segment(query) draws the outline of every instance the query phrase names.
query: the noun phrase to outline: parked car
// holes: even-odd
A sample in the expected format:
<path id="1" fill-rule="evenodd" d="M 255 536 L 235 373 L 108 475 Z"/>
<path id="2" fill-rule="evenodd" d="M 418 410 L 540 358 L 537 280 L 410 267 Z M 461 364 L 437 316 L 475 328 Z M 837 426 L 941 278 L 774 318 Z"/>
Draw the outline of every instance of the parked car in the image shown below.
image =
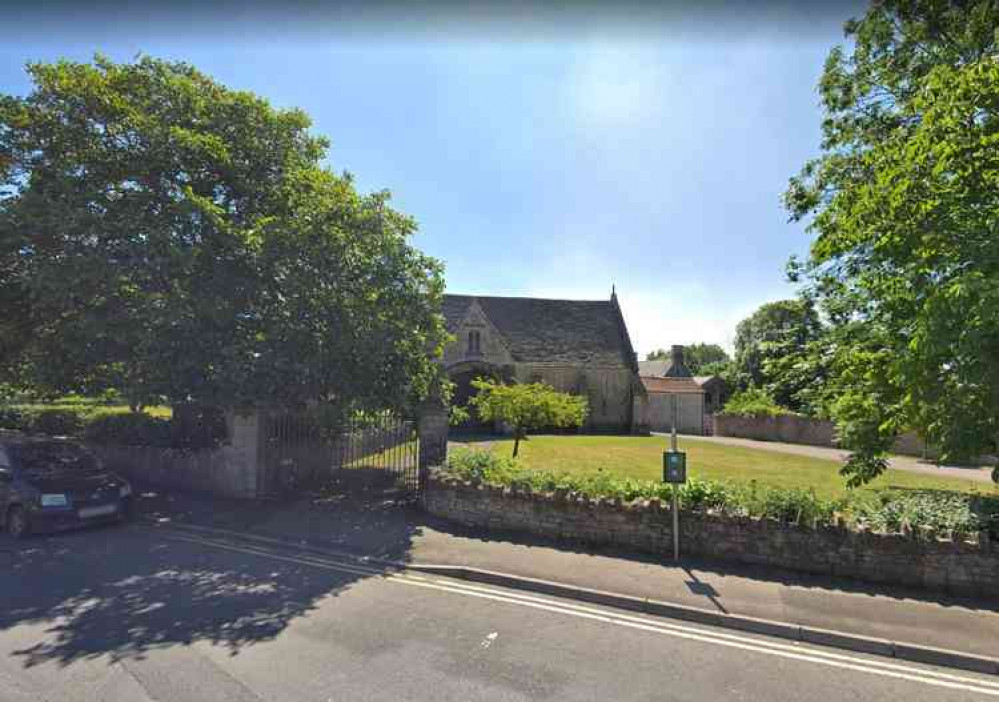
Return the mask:
<path id="1" fill-rule="evenodd" d="M 130 513 L 132 489 L 128 481 L 105 469 L 98 458 L 81 444 L 69 440 L 0 435 L 0 522 L 14 538 L 22 538 L 33 532 L 66 529 L 96 522 L 126 519 Z"/>

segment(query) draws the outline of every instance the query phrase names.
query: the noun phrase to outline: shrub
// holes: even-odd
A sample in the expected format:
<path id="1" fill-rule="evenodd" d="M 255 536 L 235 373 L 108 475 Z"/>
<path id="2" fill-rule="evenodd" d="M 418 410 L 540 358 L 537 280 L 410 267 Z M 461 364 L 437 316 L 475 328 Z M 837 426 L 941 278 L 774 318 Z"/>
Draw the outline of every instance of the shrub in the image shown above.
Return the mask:
<path id="1" fill-rule="evenodd" d="M 943 533 L 968 534 L 988 528 L 994 517 L 986 512 L 991 501 L 987 498 L 977 504 L 973 496 L 936 490 L 909 490 L 893 489 L 876 493 L 858 494 L 850 501 L 849 510 L 854 520 L 873 530 L 893 533 L 924 528 Z"/>
<path id="2" fill-rule="evenodd" d="M 701 512 L 709 510 L 728 515 L 757 517 L 810 527 L 833 524 L 838 512 L 854 524 L 864 525 L 874 531 L 893 533 L 922 529 L 965 536 L 983 530 L 999 533 L 999 498 L 931 490 L 894 490 L 855 492 L 845 498 L 830 500 L 819 498 L 811 491 L 764 486 L 753 481 L 746 483 L 711 481 L 692 477 L 678 490 L 682 508 Z M 670 500 L 671 487 L 662 483 L 617 477 L 601 470 L 594 475 L 578 475 L 526 469 L 516 460 L 485 451 L 460 449 L 450 453 L 445 473 L 472 482 L 545 492 L 564 490 L 594 497 L 619 498 L 624 501 L 655 498 Z"/>
<path id="3" fill-rule="evenodd" d="M 449 455 L 446 473 L 462 479 L 480 483 L 530 489 L 536 492 L 564 490 L 594 497 L 618 498 L 624 501 L 658 498 L 664 500 L 671 499 L 671 487 L 663 483 L 618 477 L 600 470 L 594 475 L 576 475 L 526 469 L 514 459 L 499 456 L 491 452 L 460 449 Z M 753 516 L 811 525 L 831 522 L 837 503 L 821 500 L 810 492 L 772 488 L 759 488 L 755 483 L 747 486 L 691 478 L 679 491 L 680 504 L 685 508 L 696 511 L 712 510 L 734 515 Z"/>
<path id="4" fill-rule="evenodd" d="M 212 448 L 222 443 L 227 438 L 227 428 L 224 410 L 217 407 L 192 403 L 186 403 L 175 407 L 173 415 L 169 423 L 170 427 L 170 446 L 177 448 Z"/>
<path id="5" fill-rule="evenodd" d="M 516 459 L 500 456 L 492 452 L 467 449 L 457 449 L 449 453 L 447 463 L 448 471 L 466 480 L 479 481 L 489 483 L 502 483 L 514 477 L 514 473 L 524 470 Z"/>
<path id="6" fill-rule="evenodd" d="M 171 421 L 141 413 L 130 413 L 107 414 L 96 418 L 87 425 L 85 436 L 87 440 L 103 444 L 114 444 L 136 446 L 148 446 L 167 447 L 171 445 L 172 434 L 171 429 Z"/>
<path id="7" fill-rule="evenodd" d="M 733 394 L 724 406 L 723 412 L 727 414 L 758 417 L 763 416 L 776 416 L 788 414 L 793 414 L 790 410 L 776 403 L 773 397 L 762 388 L 750 388 Z"/>
<path id="8" fill-rule="evenodd" d="M 68 404 L 14 404 L 0 407 L 0 428 L 32 433 L 75 436 L 81 434 L 89 422 L 94 418 L 106 413 L 127 411 L 127 408 L 110 408 L 78 402 Z"/>
<path id="9" fill-rule="evenodd" d="M 0 429 L 19 431 L 27 431 L 28 429 L 24 412 L 19 408 L 11 406 L 0 406 Z"/>
<path id="10" fill-rule="evenodd" d="M 31 420 L 28 428 L 31 432 L 59 436 L 76 436 L 82 432 L 84 425 L 82 413 L 68 409 L 46 409 L 37 413 Z"/>
<path id="11" fill-rule="evenodd" d="M 565 429 L 582 426 L 588 413 L 588 400 L 583 397 L 557 391 L 551 386 L 544 383 L 536 383 L 508 385 L 481 378 L 471 381 L 477 393 L 470 401 L 482 421 L 500 421 L 513 426 L 513 458 L 518 456 L 520 442 L 528 433 L 542 428 Z"/>

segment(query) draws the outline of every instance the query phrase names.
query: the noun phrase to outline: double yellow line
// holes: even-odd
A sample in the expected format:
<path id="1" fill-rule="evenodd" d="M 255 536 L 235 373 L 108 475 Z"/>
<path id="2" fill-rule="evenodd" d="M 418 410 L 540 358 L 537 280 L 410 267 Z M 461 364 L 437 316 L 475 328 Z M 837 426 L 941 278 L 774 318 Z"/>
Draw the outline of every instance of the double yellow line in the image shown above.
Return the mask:
<path id="1" fill-rule="evenodd" d="M 427 589 L 544 611 L 647 632 L 804 662 L 940 687 L 999 697 L 999 681 L 942 672 L 932 669 L 833 652 L 802 643 L 787 643 L 643 617 L 515 591 L 477 585 L 435 576 L 430 577 L 407 572 L 374 568 L 329 557 L 305 553 L 293 555 L 278 553 L 265 547 L 187 533 L 191 527 L 142 527 L 166 538 L 279 561 L 368 577 L 376 577 L 391 583 Z M 242 539 L 248 538 L 288 548 L 288 544 L 276 540 L 196 527 L 199 532 L 227 537 L 228 533 Z"/>

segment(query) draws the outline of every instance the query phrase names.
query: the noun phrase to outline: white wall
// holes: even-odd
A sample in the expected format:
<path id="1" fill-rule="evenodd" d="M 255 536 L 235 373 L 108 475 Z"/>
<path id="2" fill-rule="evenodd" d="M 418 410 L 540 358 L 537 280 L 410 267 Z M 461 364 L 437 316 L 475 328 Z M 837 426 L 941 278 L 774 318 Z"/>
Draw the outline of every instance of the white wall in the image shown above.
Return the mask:
<path id="1" fill-rule="evenodd" d="M 703 394 L 689 393 L 679 393 L 678 398 L 678 416 L 677 429 L 679 433 L 699 435 L 703 433 L 704 407 L 704 399 Z M 663 432 L 672 430 L 672 399 L 673 393 L 662 393 L 650 392 L 648 416 L 651 430 Z"/>

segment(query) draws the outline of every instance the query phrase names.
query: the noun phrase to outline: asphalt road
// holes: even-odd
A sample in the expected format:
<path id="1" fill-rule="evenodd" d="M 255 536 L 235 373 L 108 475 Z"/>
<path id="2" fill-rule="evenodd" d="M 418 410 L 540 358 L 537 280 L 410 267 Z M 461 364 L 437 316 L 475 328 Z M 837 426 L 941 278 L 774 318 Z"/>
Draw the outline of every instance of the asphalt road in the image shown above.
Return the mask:
<path id="1" fill-rule="evenodd" d="M 134 526 L 91 530 L 15 544 L 0 534 L 0 700 L 232 701 L 269 700 L 737 700 L 754 699 L 825 702 L 832 699 L 932 701 L 999 698 L 999 678 L 910 664 L 652 618 L 518 592 L 405 573 L 389 573 L 309 553 L 218 537 Z"/>

